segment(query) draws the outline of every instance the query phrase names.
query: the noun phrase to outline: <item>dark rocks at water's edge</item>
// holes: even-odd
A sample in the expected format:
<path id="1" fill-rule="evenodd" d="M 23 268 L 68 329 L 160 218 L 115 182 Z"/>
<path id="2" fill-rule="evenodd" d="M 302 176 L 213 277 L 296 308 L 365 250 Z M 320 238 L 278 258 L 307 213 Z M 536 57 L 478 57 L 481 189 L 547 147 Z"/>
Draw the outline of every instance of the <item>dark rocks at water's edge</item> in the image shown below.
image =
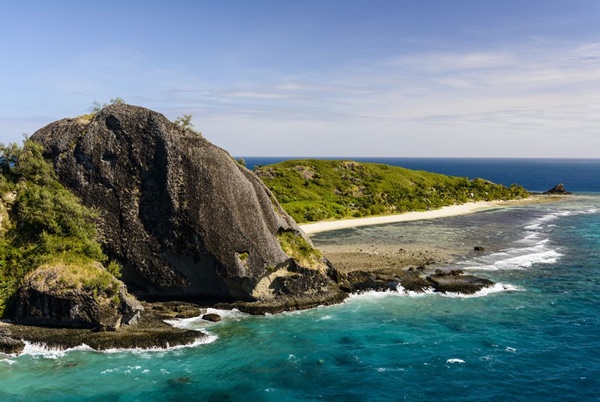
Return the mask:
<path id="1" fill-rule="evenodd" d="M 446 293 L 474 294 L 484 289 L 482 288 L 492 287 L 495 283 L 488 279 L 481 278 L 471 275 L 465 275 L 462 270 L 453 270 L 446 272 L 437 269 L 434 274 L 427 276 L 427 280 L 433 284 L 433 287 L 437 292 Z"/>
<path id="2" fill-rule="evenodd" d="M 214 313 L 210 313 L 208 314 L 204 314 L 202 317 L 203 320 L 213 322 L 220 322 L 222 318 L 221 317 L 220 315 Z"/>
<path id="3" fill-rule="evenodd" d="M 568 195 L 573 193 L 566 191 L 566 190 L 563 183 L 557 185 L 551 189 L 545 192 L 543 192 L 543 194 L 548 195 Z"/>
<path id="4" fill-rule="evenodd" d="M 293 261 L 289 261 L 287 269 L 287 276 L 276 278 L 269 286 L 277 296 L 274 300 L 260 300 L 251 302 L 239 301 L 231 303 L 219 303 L 214 307 L 225 309 L 235 308 L 245 313 L 256 315 L 280 313 L 286 311 L 293 311 L 340 303 L 348 297 L 348 293 L 340 289 L 339 283 L 340 273 L 334 268 L 328 264 L 326 277 L 318 272 L 298 265 Z"/>
<path id="5" fill-rule="evenodd" d="M 13 316 L 14 321 L 20 324 L 72 328 L 84 328 L 100 331 L 115 331 L 123 325 L 136 325 L 143 308 L 139 301 L 130 295 L 122 282 L 114 280 L 114 287 L 108 287 L 100 290 L 82 286 L 75 286 L 68 288 L 61 288 L 60 281 L 60 269 L 56 267 L 45 267 L 37 270 L 24 281 L 17 294 Z"/>
<path id="6" fill-rule="evenodd" d="M 338 286 L 328 275 L 327 261 L 315 252 L 311 261 L 296 261 L 294 256 L 283 251 L 279 237 L 293 238 L 292 244 L 313 244 L 283 209 L 256 175 L 236 162 L 227 152 L 209 142 L 196 132 L 183 129 L 160 114 L 144 108 L 121 104 L 107 107 L 91 118 L 62 119 L 39 130 L 30 138 L 44 145 L 45 156 L 52 161 L 60 181 L 82 199 L 84 204 L 99 211 L 99 234 L 104 251 L 123 265 L 123 280 L 130 292 L 143 299 L 160 298 L 164 300 L 210 300 L 251 302 L 288 305 L 290 297 L 294 297 L 301 308 L 312 305 L 314 297 L 325 299 L 336 296 L 339 292 Z M 294 282 L 308 284 L 301 277 L 310 278 L 311 286 L 294 286 Z"/>
<path id="7" fill-rule="evenodd" d="M 13 338 L 12 336 L 12 332 L 5 328 L 0 326 L 0 354 L 10 354 L 12 355 L 19 354 L 24 350 L 25 344 L 22 340 Z"/>
<path id="8" fill-rule="evenodd" d="M 99 237 L 105 252 L 123 265 L 123 281 L 113 293 L 59 290 L 52 286 L 51 270 L 42 272 L 44 280 L 24 283 L 14 307 L 17 324 L 9 325 L 5 336 L 0 333 L 0 350 L 19 350 L 24 340 L 63 349 L 86 344 L 94 349 L 131 348 L 158 348 L 190 344 L 205 337 L 204 333 L 171 327 L 164 320 L 203 316 L 215 322 L 219 319 L 196 305 L 175 300 L 213 301 L 215 307 L 232 308 L 251 314 L 277 313 L 339 303 L 355 291 L 392 289 L 400 283 L 406 290 L 421 291 L 432 288 L 472 293 L 487 285 L 466 275 L 425 275 L 423 269 L 398 273 L 339 272 L 313 248 L 310 240 L 278 203 L 271 193 L 253 173 L 236 163 L 228 153 L 210 143 L 197 133 L 183 129 L 156 112 L 129 105 L 112 105 L 90 118 L 63 119 L 39 130 L 31 138 L 43 145 L 46 157 L 52 161 L 61 183 L 73 191 L 85 205 L 99 211 Z M 145 303 L 143 308 L 127 291 L 142 299 L 171 301 L 164 303 Z"/>
<path id="9" fill-rule="evenodd" d="M 200 315 L 205 311 L 196 306 L 188 303 L 147 303 L 136 325 L 122 327 L 116 331 L 106 331 L 98 332 L 94 330 L 78 328 L 61 328 L 0 323 L 0 353 L 11 354 L 20 354 L 25 346 L 23 340 L 36 344 L 41 344 L 53 349 L 63 350 L 80 346 L 84 344 L 95 350 L 124 349 L 162 349 L 176 346 L 191 345 L 209 337 L 204 333 L 199 331 L 176 328 L 163 321 L 168 318 L 175 318 L 180 311 L 189 311 L 193 309 Z"/>
<path id="10" fill-rule="evenodd" d="M 425 267 L 418 267 L 405 270 L 397 270 L 383 269 L 379 271 L 355 271 L 345 274 L 340 286 L 345 291 L 351 293 L 358 293 L 366 291 L 398 291 L 400 285 L 402 290 L 421 293 L 431 289 L 436 292 L 447 293 L 475 294 L 485 288 L 493 286 L 494 282 L 490 280 L 469 275 L 465 275 L 462 270 L 443 271 L 438 268 L 432 275 L 424 273 Z"/>

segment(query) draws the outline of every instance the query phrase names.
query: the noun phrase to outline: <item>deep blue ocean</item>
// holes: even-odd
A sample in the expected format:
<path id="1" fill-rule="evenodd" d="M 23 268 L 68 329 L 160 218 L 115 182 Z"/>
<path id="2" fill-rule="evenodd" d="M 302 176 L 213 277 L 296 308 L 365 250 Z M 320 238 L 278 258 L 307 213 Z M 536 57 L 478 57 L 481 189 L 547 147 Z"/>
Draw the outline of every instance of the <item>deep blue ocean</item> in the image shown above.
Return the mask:
<path id="1" fill-rule="evenodd" d="M 521 185 L 530 191 L 543 192 L 553 187 L 557 184 L 564 183 L 568 191 L 585 192 L 600 192 L 600 180 L 597 175 L 600 170 L 600 159 L 522 159 L 500 158 L 380 158 L 349 157 L 351 158 L 322 158 L 326 159 L 337 159 L 354 160 L 364 162 L 382 163 L 417 170 L 422 170 L 454 176 L 467 177 L 471 179 L 479 177 L 507 186 L 515 183 Z M 270 157 L 244 157 L 248 168 L 252 169 L 259 165 L 267 165 L 291 159 L 302 159 L 300 158 Z"/>
<path id="2" fill-rule="evenodd" d="M 444 268 L 459 268 L 496 281 L 498 286 L 475 296 L 393 293 L 369 293 L 352 297 L 344 304 L 291 313 L 258 317 L 218 310 L 225 320 L 211 325 L 192 318 L 176 324 L 204 331 L 212 335 L 204 344 L 166 351 L 116 351 L 100 353 L 81 348 L 65 352 L 50 351 L 37 345 L 29 345 L 24 355 L 0 357 L 0 401 L 318 401 L 446 400 L 461 401 L 583 401 L 600 400 L 600 160 L 401 159 L 414 162 L 403 166 L 468 177 L 481 177 L 505 184 L 516 182 L 535 192 L 545 190 L 560 182 L 579 195 L 565 202 L 509 207 L 455 217 L 326 232 L 312 236 L 316 245 L 330 243 L 385 243 L 398 245 L 413 242 L 465 251 Z M 485 253 L 471 252 L 473 244 L 485 245 Z"/>

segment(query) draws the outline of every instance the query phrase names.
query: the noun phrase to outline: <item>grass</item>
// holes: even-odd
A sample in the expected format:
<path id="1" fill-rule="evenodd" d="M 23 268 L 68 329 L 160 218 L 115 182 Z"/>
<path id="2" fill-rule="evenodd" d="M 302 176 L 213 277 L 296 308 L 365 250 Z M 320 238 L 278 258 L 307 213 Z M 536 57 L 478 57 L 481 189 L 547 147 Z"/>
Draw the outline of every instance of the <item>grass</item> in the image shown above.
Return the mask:
<path id="1" fill-rule="evenodd" d="M 66 258 L 56 257 L 50 262 L 39 267 L 28 276 L 31 279 L 42 282 L 58 294 L 76 290 L 85 290 L 97 296 L 102 296 L 112 299 L 118 292 L 120 284 L 118 280 L 98 263 L 94 261 L 71 257 Z"/>
<path id="2" fill-rule="evenodd" d="M 274 194 L 284 209 L 298 222 L 307 222 L 423 210 L 474 201 L 524 198 L 530 195 L 523 187 L 515 185 L 508 188 L 482 179 L 469 180 L 463 177 L 455 177 L 423 171 L 416 171 L 390 165 L 347 161 L 313 160 L 292 160 L 258 168 L 254 170 Z"/>
<path id="3" fill-rule="evenodd" d="M 283 251 L 291 257 L 295 259 L 300 266 L 317 269 L 323 267 L 323 255 L 301 236 L 293 231 L 281 231 L 277 236 Z"/>

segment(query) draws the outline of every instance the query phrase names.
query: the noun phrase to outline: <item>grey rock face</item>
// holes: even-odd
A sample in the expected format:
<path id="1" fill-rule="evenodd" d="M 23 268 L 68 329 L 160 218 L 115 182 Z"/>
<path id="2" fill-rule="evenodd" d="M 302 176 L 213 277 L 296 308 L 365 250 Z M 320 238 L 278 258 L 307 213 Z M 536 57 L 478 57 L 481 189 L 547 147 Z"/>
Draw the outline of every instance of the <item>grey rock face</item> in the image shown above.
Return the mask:
<path id="1" fill-rule="evenodd" d="M 281 248 L 277 236 L 281 232 L 294 232 L 308 240 L 291 217 L 284 212 L 270 192 L 252 172 L 237 164 L 229 154 L 192 131 L 182 129 L 160 114 L 143 108 L 127 105 L 113 105 L 104 109 L 91 119 L 65 119 L 52 123 L 36 132 L 31 138 L 43 144 L 47 157 L 52 159 L 61 182 L 75 192 L 86 205 L 97 209 L 100 213 L 99 229 L 104 250 L 123 264 L 123 279 L 131 291 L 140 296 L 179 297 L 248 300 L 274 297 L 274 291 L 261 280 L 278 271 L 290 258 Z M 317 271 L 328 280 L 324 263 Z M 260 281 L 261 292 L 255 291 Z"/>
<path id="2" fill-rule="evenodd" d="M 59 286 L 61 272 L 60 268 L 47 267 L 36 270 L 25 280 L 19 289 L 16 297 L 14 319 L 16 323 L 57 327 L 86 328 L 114 331 L 122 325 L 132 325 L 136 323 L 143 307 L 136 299 L 127 293 L 126 287 L 122 282 L 116 290 L 108 288 L 99 292 L 84 286 L 77 286 L 63 287 Z"/>

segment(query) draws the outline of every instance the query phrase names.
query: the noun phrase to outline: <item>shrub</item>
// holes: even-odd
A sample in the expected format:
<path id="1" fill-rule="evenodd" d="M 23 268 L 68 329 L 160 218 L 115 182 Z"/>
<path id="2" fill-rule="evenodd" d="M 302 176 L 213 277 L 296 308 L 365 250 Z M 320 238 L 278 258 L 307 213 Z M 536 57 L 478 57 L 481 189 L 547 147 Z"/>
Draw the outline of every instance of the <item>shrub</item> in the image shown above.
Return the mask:
<path id="1" fill-rule="evenodd" d="M 27 274 L 43 264 L 57 260 L 82 265 L 95 261 L 103 262 L 107 260 L 96 240 L 95 212 L 83 206 L 77 198 L 60 184 L 50 163 L 43 158 L 41 145 L 28 139 L 22 148 L 13 144 L 6 146 L 0 143 L 0 198 L 5 199 L 2 206 L 6 208 L 4 215 L 8 222 L 3 222 L 0 234 L 0 316 L 2 315 L 20 283 Z M 108 270 L 101 270 L 112 279 L 120 270 L 117 263 L 110 263 Z M 106 280 L 96 278 L 99 285 L 105 284 Z M 9 192 L 15 195 L 10 197 L 5 196 Z"/>

